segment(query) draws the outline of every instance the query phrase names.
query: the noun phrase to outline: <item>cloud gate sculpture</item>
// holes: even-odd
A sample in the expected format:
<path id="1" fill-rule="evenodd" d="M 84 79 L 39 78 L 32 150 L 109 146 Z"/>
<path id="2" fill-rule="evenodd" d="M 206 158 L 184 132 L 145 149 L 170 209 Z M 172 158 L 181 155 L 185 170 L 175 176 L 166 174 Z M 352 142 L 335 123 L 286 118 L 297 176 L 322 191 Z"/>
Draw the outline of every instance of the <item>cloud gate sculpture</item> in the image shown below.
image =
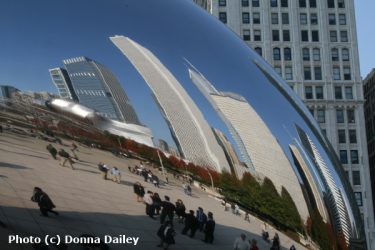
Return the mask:
<path id="1" fill-rule="evenodd" d="M 304 223 L 318 214 L 320 219 L 331 227 L 337 239 L 343 241 L 347 246 L 365 248 L 365 236 L 359 212 L 350 186 L 334 151 L 308 110 L 294 92 L 266 62 L 238 37 L 217 20 L 189 1 L 132 1 L 127 3 L 123 17 L 124 29 L 111 35 L 110 39 L 117 49 L 117 53 L 122 53 L 130 68 L 137 73 L 149 89 L 152 102 L 158 108 L 172 139 L 181 156 L 187 160 L 219 172 L 230 171 L 241 174 L 247 172 L 261 181 L 266 178 L 272 181 L 279 193 L 285 188 L 292 198 Z M 238 160 L 228 160 L 228 153 Z M 227 138 L 224 143 L 220 138 Z"/>

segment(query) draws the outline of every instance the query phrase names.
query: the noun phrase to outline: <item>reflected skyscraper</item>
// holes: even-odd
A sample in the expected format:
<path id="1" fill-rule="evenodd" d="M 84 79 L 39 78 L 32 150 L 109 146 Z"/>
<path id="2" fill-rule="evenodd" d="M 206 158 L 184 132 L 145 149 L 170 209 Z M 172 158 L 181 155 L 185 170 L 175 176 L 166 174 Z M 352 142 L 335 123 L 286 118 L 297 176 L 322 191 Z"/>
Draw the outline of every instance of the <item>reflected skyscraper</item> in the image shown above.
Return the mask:
<path id="1" fill-rule="evenodd" d="M 62 68 L 58 67 L 58 68 L 49 69 L 50 74 L 51 78 L 57 89 L 61 99 L 70 99 L 74 101 L 78 101 L 77 97 L 75 93 L 70 79 L 66 70 Z"/>
<path id="2" fill-rule="evenodd" d="M 127 37 L 121 36 L 110 37 L 111 40 L 131 62 L 142 76 L 152 91 L 155 99 L 170 129 L 171 133 L 180 152 L 183 157 L 197 164 L 208 167 L 220 172 L 223 170 L 231 171 L 222 149 L 218 144 L 210 127 L 199 109 L 183 87 L 172 74 L 152 52 Z"/>
<path id="3" fill-rule="evenodd" d="M 81 104 L 95 110 L 105 117 L 123 122 L 140 125 L 139 120 L 128 98 L 116 77 L 109 69 L 95 61 L 86 57 L 78 57 L 74 58 L 63 60 L 79 102 Z"/>
<path id="4" fill-rule="evenodd" d="M 285 187 L 291 195 L 303 219 L 308 218 L 308 211 L 304 201 L 300 185 L 296 175 L 291 167 L 291 165 L 283 150 L 270 130 L 262 119 L 246 100 L 245 98 L 237 94 L 228 92 L 221 92 L 215 89 L 213 85 L 198 72 L 196 70 L 189 68 L 189 73 L 192 81 L 204 95 L 219 114 L 231 132 L 236 142 L 240 142 L 239 147 L 246 159 L 250 159 L 251 169 L 258 175 L 268 177 L 275 185 L 278 191 L 281 192 L 282 187 Z"/>

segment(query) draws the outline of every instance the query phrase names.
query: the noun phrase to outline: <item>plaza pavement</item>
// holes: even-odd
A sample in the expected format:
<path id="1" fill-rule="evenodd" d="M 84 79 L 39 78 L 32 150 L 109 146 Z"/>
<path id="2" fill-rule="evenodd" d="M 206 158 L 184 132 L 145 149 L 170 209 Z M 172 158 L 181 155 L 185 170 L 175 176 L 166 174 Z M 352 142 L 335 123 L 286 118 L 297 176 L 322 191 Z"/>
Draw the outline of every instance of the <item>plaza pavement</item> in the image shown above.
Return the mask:
<path id="1" fill-rule="evenodd" d="M 198 231 L 194 239 L 181 235 L 182 224 L 174 223 L 177 234 L 175 238 L 176 244 L 169 249 L 193 250 L 208 249 L 233 249 L 234 239 L 244 232 L 249 239 L 257 239 L 259 249 L 269 249 L 270 245 L 261 239 L 260 235 L 262 222 L 251 216 L 251 223 L 244 221 L 243 216 L 235 216 L 231 212 L 225 211 L 219 202 L 203 191 L 193 188 L 193 196 L 189 197 L 183 194 L 181 183 L 169 176 L 170 183 L 159 188 L 155 188 L 151 183 L 145 183 L 142 177 L 129 173 L 127 166 L 139 164 L 138 160 L 117 158 L 109 152 L 80 146 L 77 154 L 81 161 L 75 164 L 76 170 L 59 166 L 59 161 L 53 159 L 45 148 L 48 143 L 39 139 L 13 133 L 9 131 L 0 134 L 0 220 L 6 224 L 6 228 L 0 227 L 0 249 L 30 249 L 31 245 L 8 245 L 8 234 L 31 235 L 43 235 L 47 234 L 72 235 L 78 236 L 84 233 L 98 236 L 109 235 L 115 236 L 122 235 L 140 237 L 138 246 L 110 244 L 111 249 L 161 249 L 155 246 L 160 243 L 156 233 L 160 225 L 158 220 L 153 220 L 145 216 L 145 205 L 136 201 L 132 186 L 135 181 L 140 181 L 147 190 L 158 192 L 162 199 L 166 195 L 170 196 L 173 203 L 179 198 L 183 200 L 187 210 L 191 209 L 195 210 L 200 206 L 204 208 L 205 212 L 212 211 L 216 224 L 214 245 L 209 245 L 202 242 L 204 235 Z M 55 204 L 60 216 L 51 215 L 47 218 L 41 216 L 37 204 L 30 200 L 34 186 L 39 186 L 48 194 Z M 117 166 L 122 172 L 122 184 L 117 184 L 108 180 L 101 179 L 97 164 L 101 161 L 105 163 L 110 167 Z M 288 249 L 293 244 L 299 249 L 305 249 L 283 234 L 279 233 L 283 249 Z M 67 249 L 81 249 L 78 245 L 70 244 Z M 270 237 L 274 236 L 275 229 L 269 229 Z M 66 150 L 70 152 L 70 146 L 63 146 Z M 67 145 L 71 145 L 70 141 L 62 140 Z M 62 146 L 53 144 L 58 150 Z"/>

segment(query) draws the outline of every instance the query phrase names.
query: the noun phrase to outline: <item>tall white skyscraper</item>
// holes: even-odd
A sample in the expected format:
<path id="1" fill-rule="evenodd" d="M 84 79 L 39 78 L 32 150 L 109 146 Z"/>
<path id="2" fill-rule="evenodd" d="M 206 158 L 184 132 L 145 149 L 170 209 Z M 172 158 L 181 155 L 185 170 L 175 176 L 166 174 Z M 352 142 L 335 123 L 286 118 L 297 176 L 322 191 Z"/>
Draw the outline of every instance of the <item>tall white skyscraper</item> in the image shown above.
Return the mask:
<path id="1" fill-rule="evenodd" d="M 111 40 L 130 61 L 142 76 L 152 91 L 155 99 L 168 124 L 169 128 L 182 156 L 191 161 L 202 166 L 210 167 L 219 172 L 223 170 L 231 171 L 222 149 L 218 144 L 212 131 L 210 126 L 197 106 L 186 91 L 178 81 L 172 74 L 153 53 L 129 38 L 122 36 L 110 37 Z"/>
<path id="2" fill-rule="evenodd" d="M 205 8 L 208 12 L 215 16 L 241 37 L 246 43 L 256 51 L 287 81 L 290 86 L 304 101 L 335 149 L 351 183 L 358 205 L 363 216 L 369 248 L 375 250 L 375 239 L 373 208 L 365 130 L 363 106 L 364 99 L 360 74 L 357 35 L 355 17 L 354 0 L 231 0 L 193 0 L 198 4 Z"/>

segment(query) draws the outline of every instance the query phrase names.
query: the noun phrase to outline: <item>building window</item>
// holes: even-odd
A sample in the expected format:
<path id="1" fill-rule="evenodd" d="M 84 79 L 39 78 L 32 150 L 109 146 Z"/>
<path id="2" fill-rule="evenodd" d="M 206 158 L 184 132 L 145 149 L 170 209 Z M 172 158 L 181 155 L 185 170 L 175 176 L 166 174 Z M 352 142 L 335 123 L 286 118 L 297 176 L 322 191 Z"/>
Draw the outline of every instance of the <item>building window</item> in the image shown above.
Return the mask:
<path id="1" fill-rule="evenodd" d="M 346 25 L 346 15 L 344 14 L 339 14 L 339 24 L 342 25 Z"/>
<path id="2" fill-rule="evenodd" d="M 287 13 L 283 13 L 281 14 L 282 16 L 282 24 L 286 24 L 285 25 L 289 24 L 289 14 Z"/>
<path id="3" fill-rule="evenodd" d="M 360 192 L 354 192 L 354 197 L 355 195 L 356 202 L 358 206 L 363 206 L 362 195 L 362 193 Z"/>
<path id="4" fill-rule="evenodd" d="M 317 25 L 318 23 L 318 18 L 316 13 L 311 13 L 310 16 L 310 21 L 311 25 Z"/>
<path id="5" fill-rule="evenodd" d="M 324 99 L 324 95 L 323 88 L 322 86 L 316 86 L 315 90 L 316 98 L 317 99 Z"/>
<path id="6" fill-rule="evenodd" d="M 333 80 L 341 80 L 341 76 L 340 69 L 339 67 L 333 67 Z"/>
<path id="7" fill-rule="evenodd" d="M 343 69 L 344 76 L 344 80 L 351 80 L 351 75 L 350 68 L 349 66 L 345 66 Z"/>
<path id="8" fill-rule="evenodd" d="M 354 164 L 359 164 L 358 150 L 350 150 L 351 163 Z"/>
<path id="9" fill-rule="evenodd" d="M 318 48 L 314 48 L 313 51 L 313 60 L 316 61 L 320 61 L 320 49 Z"/>
<path id="10" fill-rule="evenodd" d="M 275 71 L 277 72 L 280 77 L 282 77 L 282 71 L 280 66 L 276 66 L 275 68 L 274 66 Z"/>
<path id="11" fill-rule="evenodd" d="M 281 7 L 288 7 L 288 0 L 281 0 Z"/>
<path id="12" fill-rule="evenodd" d="M 219 6 L 224 7 L 226 6 L 226 0 L 219 0 Z"/>
<path id="13" fill-rule="evenodd" d="M 325 110 L 323 109 L 318 109 L 317 112 L 317 122 L 320 123 L 325 123 Z"/>
<path id="14" fill-rule="evenodd" d="M 302 51 L 303 61 L 310 61 L 310 52 L 309 48 L 303 48 Z"/>
<path id="15" fill-rule="evenodd" d="M 276 62 L 277 61 L 281 60 L 281 57 L 280 48 L 274 48 L 273 51 L 273 58 Z"/>
<path id="16" fill-rule="evenodd" d="M 308 41 L 308 31 L 306 30 L 302 30 L 301 33 L 301 40 L 304 41 Z"/>
<path id="17" fill-rule="evenodd" d="M 347 112 L 348 123 L 355 123 L 355 113 L 353 109 L 348 109 Z"/>
<path id="18" fill-rule="evenodd" d="M 335 1 L 333 0 L 327 0 L 328 9 L 329 8 L 335 8 Z"/>
<path id="19" fill-rule="evenodd" d="M 252 0 L 252 7 L 259 7 L 260 5 L 260 1 L 258 0 Z"/>
<path id="20" fill-rule="evenodd" d="M 261 31 L 259 30 L 254 30 L 254 41 L 261 41 Z"/>
<path id="21" fill-rule="evenodd" d="M 292 67 L 288 67 L 290 66 L 286 67 L 285 68 L 285 79 L 288 80 L 293 80 L 293 76 Z"/>
<path id="22" fill-rule="evenodd" d="M 353 179 L 352 178 L 353 182 L 353 185 L 361 185 L 360 175 L 360 171 L 352 171 L 352 175 Z"/>
<path id="23" fill-rule="evenodd" d="M 280 39 L 279 34 L 279 30 L 272 30 L 272 40 L 275 41 L 279 41 Z"/>
<path id="24" fill-rule="evenodd" d="M 310 8 L 316 8 L 317 6 L 316 0 L 310 0 Z"/>
<path id="25" fill-rule="evenodd" d="M 331 48 L 331 53 L 332 61 L 339 61 L 339 53 L 337 48 L 333 48 L 332 50 Z"/>
<path id="26" fill-rule="evenodd" d="M 291 49 L 289 48 L 284 48 L 284 60 L 286 61 L 290 61 L 292 60 Z"/>
<path id="27" fill-rule="evenodd" d="M 305 99 L 313 99 L 313 90 L 312 86 L 305 86 Z"/>
<path id="28" fill-rule="evenodd" d="M 253 15 L 253 23 L 256 24 L 260 24 L 260 13 L 258 12 L 254 12 Z"/>
<path id="29" fill-rule="evenodd" d="M 348 100 L 352 100 L 353 98 L 353 91 L 351 86 L 346 86 L 345 89 L 345 98 Z"/>
<path id="30" fill-rule="evenodd" d="M 306 0 L 299 0 L 299 7 L 301 8 L 305 8 L 306 6 Z"/>
<path id="31" fill-rule="evenodd" d="M 339 129 L 338 132 L 338 142 L 341 143 L 346 143 L 346 134 L 344 129 Z"/>
<path id="32" fill-rule="evenodd" d="M 250 16 L 248 12 L 243 12 L 242 15 L 242 20 L 243 24 L 249 24 L 250 22 Z"/>
<path id="33" fill-rule="evenodd" d="M 349 50 L 345 48 L 343 49 L 342 50 L 342 60 L 345 61 L 349 61 L 349 57 L 350 59 L 349 54 Z"/>
<path id="34" fill-rule="evenodd" d="M 338 8 L 345 8 L 345 0 L 338 0 Z"/>
<path id="35" fill-rule="evenodd" d="M 330 42 L 337 42 L 337 31 L 330 31 Z"/>
<path id="36" fill-rule="evenodd" d="M 335 99 L 340 100 L 342 99 L 342 90 L 341 86 L 335 86 Z"/>
<path id="37" fill-rule="evenodd" d="M 347 151 L 345 150 L 340 150 L 339 153 L 340 159 L 340 163 L 343 164 L 347 164 L 348 162 L 348 158 Z"/>
<path id="38" fill-rule="evenodd" d="M 352 129 L 349 129 L 349 142 L 352 143 L 357 143 L 357 141 L 356 130 Z"/>
<path id="39" fill-rule="evenodd" d="M 250 41 L 250 30 L 249 29 L 245 29 L 244 31 L 243 29 L 243 39 L 246 41 Z"/>
<path id="40" fill-rule="evenodd" d="M 290 41 L 290 31 L 288 30 L 283 30 L 283 41 Z"/>
<path id="41" fill-rule="evenodd" d="M 348 42 L 348 35 L 347 31 L 340 31 L 340 36 L 341 42 Z"/>
<path id="42" fill-rule="evenodd" d="M 227 23 L 227 13 L 225 12 L 219 12 L 219 20 L 224 23 Z"/>
<path id="43" fill-rule="evenodd" d="M 336 122 L 339 123 L 344 123 L 344 113 L 343 109 L 336 109 Z"/>
<path id="44" fill-rule="evenodd" d="M 321 67 L 319 66 L 315 66 L 314 69 L 314 74 L 315 80 L 322 80 L 322 74 Z"/>
<path id="45" fill-rule="evenodd" d="M 304 80 L 311 80 L 311 71 L 310 67 L 304 67 Z"/>
<path id="46" fill-rule="evenodd" d="M 306 25 L 307 23 L 307 14 L 305 13 L 301 13 L 300 16 L 300 24 L 302 25 Z"/>
<path id="47" fill-rule="evenodd" d="M 311 30 L 312 36 L 312 41 L 315 42 L 319 42 L 319 32 L 317 30 L 313 30 L 312 32 Z"/>
<path id="48" fill-rule="evenodd" d="M 273 7 L 277 7 L 278 5 L 278 4 L 277 0 L 270 0 L 270 6 Z"/>
<path id="49" fill-rule="evenodd" d="M 262 48 L 260 47 L 255 47 L 255 51 L 261 56 L 262 56 Z"/>
<path id="50" fill-rule="evenodd" d="M 274 24 L 278 24 L 278 13 L 271 13 L 271 23 Z"/>
<path id="51" fill-rule="evenodd" d="M 336 18 L 335 14 L 331 13 L 330 15 L 329 13 L 329 25 L 336 25 Z"/>
<path id="52" fill-rule="evenodd" d="M 242 7 L 248 7 L 249 5 L 249 0 L 243 0 L 241 1 Z"/>

